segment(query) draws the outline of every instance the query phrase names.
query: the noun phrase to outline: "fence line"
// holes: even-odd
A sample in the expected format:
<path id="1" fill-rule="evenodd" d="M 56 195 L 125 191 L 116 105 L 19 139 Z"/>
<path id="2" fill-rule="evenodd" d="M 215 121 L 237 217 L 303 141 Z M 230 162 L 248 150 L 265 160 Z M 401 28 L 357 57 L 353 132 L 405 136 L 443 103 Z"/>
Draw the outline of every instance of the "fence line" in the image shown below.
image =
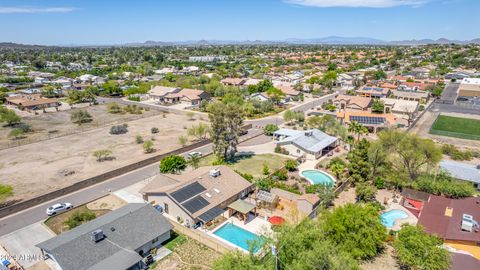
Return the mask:
<path id="1" fill-rule="evenodd" d="M 413 128 L 414 128 L 416 124 L 427 111 L 432 107 L 435 102 L 431 102 L 428 106 L 424 108 L 424 110 L 420 113 L 421 114 L 417 116 L 407 129 L 407 131 L 409 131 Z"/>
<path id="2" fill-rule="evenodd" d="M 211 236 L 204 232 L 185 227 L 173 221 L 169 222 L 174 226 L 174 230 L 178 233 L 183 234 L 216 251 L 223 254 L 236 250 L 232 247 L 228 246 L 222 242 L 218 241 Z"/>
<path id="3" fill-rule="evenodd" d="M 28 200 L 18 202 L 18 203 L 4 207 L 0 209 L 0 218 L 7 216 L 11 214 L 34 206 L 42 203 L 74 192 L 93 185 L 97 184 L 126 173 L 152 164 L 158 162 L 167 156 L 180 154 L 209 144 L 211 140 L 204 140 L 166 153 L 157 155 L 119 168 L 107 172 L 81 181 L 68 186 Z"/>

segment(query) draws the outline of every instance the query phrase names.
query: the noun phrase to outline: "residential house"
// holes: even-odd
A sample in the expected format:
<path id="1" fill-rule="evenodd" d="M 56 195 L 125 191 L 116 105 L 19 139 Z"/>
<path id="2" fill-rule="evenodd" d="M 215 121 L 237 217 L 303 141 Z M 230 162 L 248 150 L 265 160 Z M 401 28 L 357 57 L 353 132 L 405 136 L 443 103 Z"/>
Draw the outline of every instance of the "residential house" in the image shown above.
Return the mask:
<path id="1" fill-rule="evenodd" d="M 15 106 L 21 110 L 25 110 L 29 111 L 40 110 L 53 107 L 56 108 L 60 106 L 58 99 L 52 98 L 44 98 L 39 94 L 35 94 L 27 95 L 24 94 L 20 95 L 11 96 L 6 98 L 6 104 Z"/>
<path id="2" fill-rule="evenodd" d="M 264 92 L 260 92 L 258 93 L 254 93 L 249 96 L 250 101 L 251 100 L 255 100 L 255 99 L 263 102 L 266 101 L 270 100 L 270 97 Z"/>
<path id="3" fill-rule="evenodd" d="M 461 82 L 459 87 L 458 90 L 458 96 L 461 97 L 465 98 L 480 97 L 480 78 L 464 78 Z"/>
<path id="4" fill-rule="evenodd" d="M 251 85 L 257 85 L 263 80 L 251 78 L 249 78 L 243 83 L 244 84 L 242 85 L 247 87 Z"/>
<path id="5" fill-rule="evenodd" d="M 208 100 L 210 99 L 210 95 L 206 92 L 202 90 L 192 89 L 183 89 L 178 92 L 178 93 L 181 97 L 180 96 L 180 101 L 189 105 L 189 106 L 193 106 L 196 107 L 200 105 L 202 100 Z"/>
<path id="6" fill-rule="evenodd" d="M 376 133 L 381 130 L 395 125 L 396 119 L 394 115 L 390 114 L 380 114 L 372 113 L 365 111 L 351 111 L 349 112 L 346 111 L 342 112 L 337 112 L 336 117 L 342 124 L 347 125 L 351 122 L 356 122 L 364 126 L 371 132 Z"/>
<path id="7" fill-rule="evenodd" d="M 285 103 L 290 102 L 292 98 L 296 98 L 296 97 L 300 96 L 301 92 L 294 89 L 293 85 L 288 83 L 276 83 L 275 82 L 274 87 L 277 88 L 282 91 L 282 93 L 286 96 L 284 96 L 283 100 Z"/>
<path id="8" fill-rule="evenodd" d="M 247 80 L 244 78 L 225 78 L 221 80 L 221 82 L 223 85 L 234 86 L 242 86 Z"/>
<path id="9" fill-rule="evenodd" d="M 423 208 L 421 210 L 418 217 L 418 225 L 421 225 L 427 233 L 434 234 L 443 239 L 446 246 L 447 246 L 471 255 L 477 259 L 480 259 L 480 233 L 477 232 L 480 230 L 478 221 L 480 221 L 480 199 L 476 197 L 472 197 L 461 199 L 452 199 L 440 196 L 430 195 L 428 200 L 424 202 Z"/>
<path id="10" fill-rule="evenodd" d="M 329 135 L 317 129 L 305 130 L 304 131 L 288 129 L 281 129 L 273 133 L 273 137 L 275 144 L 284 148 L 288 151 L 290 155 L 297 157 L 304 157 L 308 159 L 317 159 L 331 151 L 337 146 L 337 138 Z"/>
<path id="11" fill-rule="evenodd" d="M 416 101 L 422 103 L 426 103 L 428 100 L 430 96 L 429 92 L 419 91 L 407 91 L 393 90 L 391 96 L 396 99 L 400 99 L 407 100 Z"/>
<path id="12" fill-rule="evenodd" d="M 156 86 L 152 86 L 148 93 L 149 97 L 152 99 L 161 103 L 167 103 L 166 96 L 170 94 L 177 93 L 180 91 L 180 88 L 174 87 Z"/>
<path id="13" fill-rule="evenodd" d="M 357 110 L 364 111 L 368 109 L 371 105 L 372 103 L 372 99 L 367 97 L 358 96 L 342 95 L 338 95 L 333 102 L 333 103 L 337 108 L 339 110 Z"/>
<path id="14" fill-rule="evenodd" d="M 40 248 L 43 255 L 54 262 L 56 269 L 69 270 L 94 270 L 107 269 L 130 270 L 145 269 L 145 265 L 142 261 L 144 256 L 148 255 L 152 249 L 157 248 L 164 242 L 170 239 L 170 232 L 173 227 L 165 217 L 149 204 L 141 203 L 131 203 L 77 227 L 36 245 Z"/>
<path id="15" fill-rule="evenodd" d="M 387 88 L 376 87 L 368 86 L 362 86 L 360 89 L 356 90 L 356 93 L 361 96 L 363 97 L 378 98 L 384 98 L 389 96 L 391 92 L 391 90 Z"/>
<path id="16" fill-rule="evenodd" d="M 226 166 L 222 165 L 220 166 L 211 166 L 201 167 L 190 172 L 181 174 L 162 174 L 158 175 L 140 191 L 143 195 L 144 199 L 152 204 L 160 206 L 167 217 L 187 226 L 193 226 L 205 224 L 224 214 L 227 207 L 232 203 L 246 196 L 254 189 L 254 185 L 246 180 L 230 168 Z"/>
<path id="17" fill-rule="evenodd" d="M 442 160 L 439 165 L 440 169 L 447 172 L 454 178 L 459 180 L 471 182 L 477 190 L 480 190 L 480 165 L 469 164 L 467 163 L 455 161 L 447 160 Z"/>
<path id="18" fill-rule="evenodd" d="M 384 105 L 384 113 L 393 113 L 398 114 L 411 115 L 417 113 L 419 106 L 419 102 L 415 101 L 387 98 L 382 98 L 381 101 L 383 101 Z"/>
<path id="19" fill-rule="evenodd" d="M 433 88 L 433 84 L 428 83 L 416 82 L 408 82 L 408 81 L 400 84 L 397 89 L 401 91 L 426 91 Z"/>
<path id="20" fill-rule="evenodd" d="M 354 83 L 354 77 L 346 73 L 342 73 L 337 76 L 337 79 L 335 83 L 336 86 L 341 88 L 344 90 L 350 90 L 355 88 Z"/>

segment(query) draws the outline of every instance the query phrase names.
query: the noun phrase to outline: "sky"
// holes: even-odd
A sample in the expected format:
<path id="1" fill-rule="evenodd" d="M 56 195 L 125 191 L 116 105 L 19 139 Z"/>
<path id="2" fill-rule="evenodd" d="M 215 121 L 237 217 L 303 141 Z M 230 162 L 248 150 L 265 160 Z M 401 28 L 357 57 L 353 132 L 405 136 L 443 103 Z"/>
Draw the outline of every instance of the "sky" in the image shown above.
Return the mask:
<path id="1" fill-rule="evenodd" d="M 433 38 L 444 38 L 466 40 L 480 37 L 480 0 L 0 0 L 0 42 L 12 42 L 28 44 L 57 45 L 105 45 L 143 42 L 148 40 L 161 41 L 209 40 L 281 40 L 289 38 L 317 38 L 329 36 L 356 37 L 368 37 L 391 41 L 396 40 Z"/>

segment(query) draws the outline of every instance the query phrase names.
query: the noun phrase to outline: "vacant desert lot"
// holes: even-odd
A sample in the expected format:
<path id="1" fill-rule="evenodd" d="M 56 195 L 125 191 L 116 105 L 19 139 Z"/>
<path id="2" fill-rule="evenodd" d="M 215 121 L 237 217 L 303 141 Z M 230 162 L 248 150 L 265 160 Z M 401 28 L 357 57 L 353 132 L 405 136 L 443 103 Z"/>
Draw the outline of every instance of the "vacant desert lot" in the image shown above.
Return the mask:
<path id="1" fill-rule="evenodd" d="M 23 199 L 33 197 L 66 186 L 84 179 L 146 158 L 152 155 L 166 152 L 179 148 L 178 137 L 187 133 L 187 128 L 197 123 L 201 120 L 189 121 L 186 116 L 173 114 L 163 114 L 156 111 L 158 115 L 128 122 L 128 133 L 121 135 L 109 135 L 110 126 L 95 129 L 81 133 L 70 135 L 12 148 L 0 150 L 0 178 L 4 184 L 12 185 L 14 189 L 14 199 Z M 158 150 L 153 154 L 144 154 L 142 145 L 135 142 L 136 135 L 142 135 L 145 140 L 154 138 L 154 147 Z M 113 152 L 114 160 L 98 162 L 92 154 L 95 150 L 107 148 Z M 151 134 L 151 127 L 159 128 L 159 133 Z M 70 171 L 75 173 L 66 176 Z"/>
<path id="2" fill-rule="evenodd" d="M 51 113 L 46 113 L 35 116 L 25 117 L 21 120 L 25 123 L 31 126 L 34 132 L 26 134 L 26 138 L 22 139 L 14 140 L 8 137 L 11 128 L 4 127 L 0 128 L 0 150 L 11 146 L 16 146 L 43 140 L 86 131 L 117 123 L 121 123 L 151 116 L 158 115 L 160 112 L 153 110 L 146 111 L 142 109 L 142 114 L 132 114 L 128 113 L 118 114 L 114 114 L 108 113 L 106 105 L 87 106 L 87 104 L 82 108 Z M 72 112 L 77 110 L 87 110 L 91 115 L 94 121 L 79 126 L 72 123 L 70 117 Z"/>

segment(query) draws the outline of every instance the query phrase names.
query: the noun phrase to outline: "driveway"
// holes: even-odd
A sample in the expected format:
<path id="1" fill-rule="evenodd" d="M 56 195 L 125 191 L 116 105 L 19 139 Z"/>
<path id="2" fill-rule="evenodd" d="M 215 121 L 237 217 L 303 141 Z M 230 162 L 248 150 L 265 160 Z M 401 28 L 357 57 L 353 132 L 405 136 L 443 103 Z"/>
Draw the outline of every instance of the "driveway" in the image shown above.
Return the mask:
<path id="1" fill-rule="evenodd" d="M 38 222 L 22 228 L 9 234 L 0 237 L 0 241 L 1 245 L 5 247 L 9 254 L 17 259 L 17 262 L 21 264 L 25 268 L 27 268 L 42 260 L 41 255 L 40 249 L 34 246 L 37 244 L 44 241 L 49 239 L 55 236 L 55 234 L 42 225 L 42 222 Z"/>

